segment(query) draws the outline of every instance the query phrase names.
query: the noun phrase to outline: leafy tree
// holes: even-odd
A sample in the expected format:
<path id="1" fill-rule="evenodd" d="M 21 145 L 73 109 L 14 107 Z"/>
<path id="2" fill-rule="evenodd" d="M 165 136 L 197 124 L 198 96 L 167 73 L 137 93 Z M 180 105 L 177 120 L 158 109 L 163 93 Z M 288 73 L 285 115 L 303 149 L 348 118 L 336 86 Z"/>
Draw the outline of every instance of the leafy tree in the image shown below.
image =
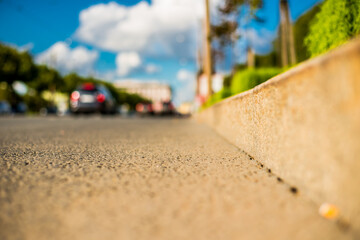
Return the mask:
<path id="1" fill-rule="evenodd" d="M 316 5 L 307 12 L 297 19 L 293 26 L 294 34 L 295 45 L 295 49 L 297 60 L 297 62 L 300 62 L 310 58 L 310 54 L 304 42 L 306 36 L 308 35 L 310 26 L 312 21 L 321 8 L 322 4 Z M 255 67 L 282 67 L 281 60 L 281 56 L 278 54 L 280 45 L 280 40 L 278 36 L 273 42 L 273 49 L 275 50 L 266 55 L 261 55 L 255 56 Z"/>
<path id="2" fill-rule="evenodd" d="M 235 21 L 227 20 L 223 20 L 220 24 L 211 26 L 212 34 L 213 37 L 218 40 L 221 47 L 232 44 L 238 37 L 236 34 L 237 26 L 238 28 L 238 23 Z"/>
<path id="3" fill-rule="evenodd" d="M 262 7 L 263 1 L 261 0 L 225 0 L 224 4 L 219 10 L 221 17 L 221 21 L 216 25 L 211 26 L 212 37 L 219 42 L 220 52 L 225 46 L 232 45 L 241 37 L 247 37 L 245 36 L 240 36 L 238 32 L 239 25 L 240 11 L 242 6 L 249 6 L 249 11 L 246 17 L 246 24 L 247 26 L 252 19 L 258 22 L 264 21 L 256 15 L 256 10 Z M 248 47 L 248 51 L 251 51 L 250 47 Z M 248 62 L 253 62 L 252 60 Z"/>
<path id="4" fill-rule="evenodd" d="M 34 77 L 37 73 L 37 69 L 32 60 L 31 55 L 27 52 L 19 52 L 15 49 L 11 47 L 4 45 L 0 43 L 0 82 L 6 82 L 6 90 L 2 93 L 3 97 L 7 99 L 14 108 L 18 102 L 22 101 L 22 97 L 15 92 L 13 88 L 13 83 L 16 81 L 30 82 Z"/>
<path id="5" fill-rule="evenodd" d="M 318 55 L 336 47 L 344 43 L 353 37 L 359 34 L 360 30 L 360 0 L 326 0 L 323 5 L 320 12 L 316 16 L 310 28 L 310 32 L 304 41 L 312 57 Z"/>
<path id="6" fill-rule="evenodd" d="M 131 94 L 121 90 L 120 89 L 119 94 L 120 99 L 119 104 L 128 104 L 131 110 L 135 110 L 136 105 L 139 103 L 148 103 L 152 102 L 148 100 L 137 94 Z"/>
<path id="7" fill-rule="evenodd" d="M 37 66 L 37 74 L 35 78 L 30 82 L 29 81 L 29 86 L 35 89 L 39 92 L 41 92 L 47 90 L 53 91 L 53 92 L 60 88 L 63 84 L 63 79 L 57 71 L 48 67 L 44 65 L 39 65 L 41 66 Z"/>
<path id="8" fill-rule="evenodd" d="M 255 66 L 260 68 L 263 67 L 276 67 L 274 66 L 280 67 L 280 60 L 278 54 L 274 51 L 273 51 L 266 55 L 256 55 L 255 58 Z"/>
<path id="9" fill-rule="evenodd" d="M 71 73 L 63 77 L 64 81 L 63 85 L 61 86 L 59 90 L 63 92 L 70 93 L 75 90 L 77 86 L 81 83 L 85 82 L 85 79 L 81 77 L 75 73 Z"/>
<path id="10" fill-rule="evenodd" d="M 40 95 L 30 95 L 28 94 L 24 96 L 22 100 L 25 102 L 28 108 L 31 112 L 37 112 L 42 108 L 44 108 L 50 105 L 50 102 L 49 102 L 41 97 Z"/>
<path id="11" fill-rule="evenodd" d="M 0 43 L 0 81 L 5 81 L 11 86 L 13 82 L 17 81 L 21 81 L 26 82 L 31 81 L 36 74 L 36 68 L 32 60 L 32 58 L 28 52 L 19 52 L 15 49 L 4 45 Z"/>

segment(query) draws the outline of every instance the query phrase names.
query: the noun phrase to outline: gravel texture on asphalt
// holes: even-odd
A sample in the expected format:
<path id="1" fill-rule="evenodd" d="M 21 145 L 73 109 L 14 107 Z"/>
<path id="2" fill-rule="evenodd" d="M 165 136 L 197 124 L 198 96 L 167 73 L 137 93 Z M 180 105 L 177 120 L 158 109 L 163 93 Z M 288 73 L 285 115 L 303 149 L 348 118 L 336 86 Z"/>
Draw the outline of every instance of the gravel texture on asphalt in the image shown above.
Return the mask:
<path id="1" fill-rule="evenodd" d="M 0 239 L 58 240 L 127 239 L 268 239 L 351 239 L 351 234 L 338 227 L 338 225 L 319 216 L 317 206 L 296 190 L 296 186 L 288 186 L 285 180 L 280 179 L 250 156 L 230 144 L 206 127 L 186 119 L 130 119 L 93 117 L 89 118 L 4 118 L 0 119 Z"/>

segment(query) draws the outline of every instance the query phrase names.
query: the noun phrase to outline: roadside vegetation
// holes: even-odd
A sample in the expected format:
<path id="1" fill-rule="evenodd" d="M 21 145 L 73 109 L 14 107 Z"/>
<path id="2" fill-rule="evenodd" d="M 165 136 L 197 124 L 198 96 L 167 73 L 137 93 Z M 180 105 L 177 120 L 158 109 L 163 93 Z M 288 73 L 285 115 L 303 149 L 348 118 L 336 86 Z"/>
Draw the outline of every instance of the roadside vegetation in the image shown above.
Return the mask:
<path id="1" fill-rule="evenodd" d="M 310 58 L 326 52 L 344 43 L 360 34 L 360 1 L 356 0 L 327 0 L 317 5 L 301 16 L 292 25 L 289 18 L 289 12 L 288 3 L 293 0 L 280 0 L 280 10 L 285 19 L 280 18 L 280 23 L 278 32 L 278 36 L 273 43 L 273 51 L 266 55 L 258 55 L 252 53 L 255 51 L 251 49 L 251 40 L 245 39 L 249 44 L 248 49 L 247 62 L 243 65 L 235 65 L 231 74 L 225 77 L 224 85 L 223 89 L 213 95 L 204 103 L 203 108 L 208 107 L 226 98 L 253 88 L 297 64 Z M 250 9 L 248 19 L 256 21 L 259 25 L 260 23 L 267 20 L 257 16 L 257 10 L 261 8 L 262 4 L 261 0 L 244 1 L 234 0 L 226 0 L 223 8 L 219 9 L 220 14 L 222 14 L 222 22 L 213 26 L 213 41 L 218 48 L 214 52 L 220 52 L 227 46 L 231 46 L 240 38 L 246 38 L 246 36 L 237 36 L 240 16 L 240 8 L 246 7 Z"/>
<path id="2" fill-rule="evenodd" d="M 305 40 L 305 44 L 308 50 L 311 54 L 311 56 L 316 56 L 336 47 L 346 42 L 360 33 L 360 0 L 326 0 L 323 5 L 320 12 L 316 15 L 311 24 L 309 34 Z"/>

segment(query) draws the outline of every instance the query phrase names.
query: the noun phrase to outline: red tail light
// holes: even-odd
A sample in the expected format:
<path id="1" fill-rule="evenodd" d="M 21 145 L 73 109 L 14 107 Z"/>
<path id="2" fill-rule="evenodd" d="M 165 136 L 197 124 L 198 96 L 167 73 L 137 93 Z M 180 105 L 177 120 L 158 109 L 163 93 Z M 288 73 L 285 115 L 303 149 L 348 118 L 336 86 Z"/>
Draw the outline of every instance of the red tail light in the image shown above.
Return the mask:
<path id="1" fill-rule="evenodd" d="M 104 102 L 106 98 L 105 95 L 100 93 L 100 94 L 97 95 L 97 100 L 99 103 L 103 103 Z"/>
<path id="2" fill-rule="evenodd" d="M 74 101 L 78 101 L 80 97 L 80 93 L 78 91 L 74 91 L 71 95 L 71 100 Z"/>
<path id="3" fill-rule="evenodd" d="M 136 111 L 141 113 L 142 112 L 144 111 L 144 105 L 140 103 L 139 102 L 136 106 Z"/>

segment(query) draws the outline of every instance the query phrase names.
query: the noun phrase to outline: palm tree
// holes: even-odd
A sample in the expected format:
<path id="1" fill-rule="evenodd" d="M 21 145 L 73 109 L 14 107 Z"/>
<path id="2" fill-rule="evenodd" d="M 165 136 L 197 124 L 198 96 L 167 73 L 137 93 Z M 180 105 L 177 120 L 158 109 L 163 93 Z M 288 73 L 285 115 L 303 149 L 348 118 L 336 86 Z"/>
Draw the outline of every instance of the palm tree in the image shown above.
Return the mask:
<path id="1" fill-rule="evenodd" d="M 290 64 L 293 65 L 296 63 L 296 56 L 294 44 L 293 30 L 290 21 L 289 7 L 288 0 L 280 0 L 280 32 L 281 56 L 282 64 L 284 67 L 289 65 L 289 56 L 290 58 Z"/>
<path id="2" fill-rule="evenodd" d="M 238 20 L 240 16 L 239 7 L 247 4 L 250 8 L 250 13 L 247 17 L 248 21 L 253 20 L 261 22 L 264 21 L 256 16 L 256 10 L 262 7 L 263 0 L 225 0 L 223 7 L 219 9 L 223 16 L 223 21 L 218 25 L 212 27 L 212 33 L 214 37 L 218 39 L 221 45 L 233 44 L 240 36 L 236 36 L 238 25 Z M 289 4 L 289 0 L 280 0 L 280 41 L 281 47 L 280 49 L 282 64 L 284 67 L 289 65 L 289 61 L 291 65 L 296 64 L 296 55 L 294 41 L 293 31 L 292 26 L 290 21 Z M 253 50 L 249 47 L 247 48 L 248 62 L 248 66 L 250 67 L 254 65 L 254 57 Z M 228 19 L 230 15 L 232 18 Z"/>
<path id="3" fill-rule="evenodd" d="M 219 8 L 219 10 L 223 17 L 222 21 L 220 24 L 212 26 L 212 36 L 218 40 L 222 48 L 226 45 L 230 45 L 233 46 L 236 41 L 241 37 L 245 38 L 245 41 L 248 42 L 246 34 L 239 36 L 237 30 L 239 26 L 238 22 L 240 15 L 239 7 L 246 5 L 250 8 L 249 13 L 244 17 L 246 18 L 245 25 L 248 26 L 251 20 L 262 21 L 255 14 L 257 9 L 261 8 L 264 0 L 225 0 L 223 7 Z M 254 67 L 255 63 L 255 56 L 254 52 L 249 43 L 247 43 L 247 63 L 249 68 Z"/>

